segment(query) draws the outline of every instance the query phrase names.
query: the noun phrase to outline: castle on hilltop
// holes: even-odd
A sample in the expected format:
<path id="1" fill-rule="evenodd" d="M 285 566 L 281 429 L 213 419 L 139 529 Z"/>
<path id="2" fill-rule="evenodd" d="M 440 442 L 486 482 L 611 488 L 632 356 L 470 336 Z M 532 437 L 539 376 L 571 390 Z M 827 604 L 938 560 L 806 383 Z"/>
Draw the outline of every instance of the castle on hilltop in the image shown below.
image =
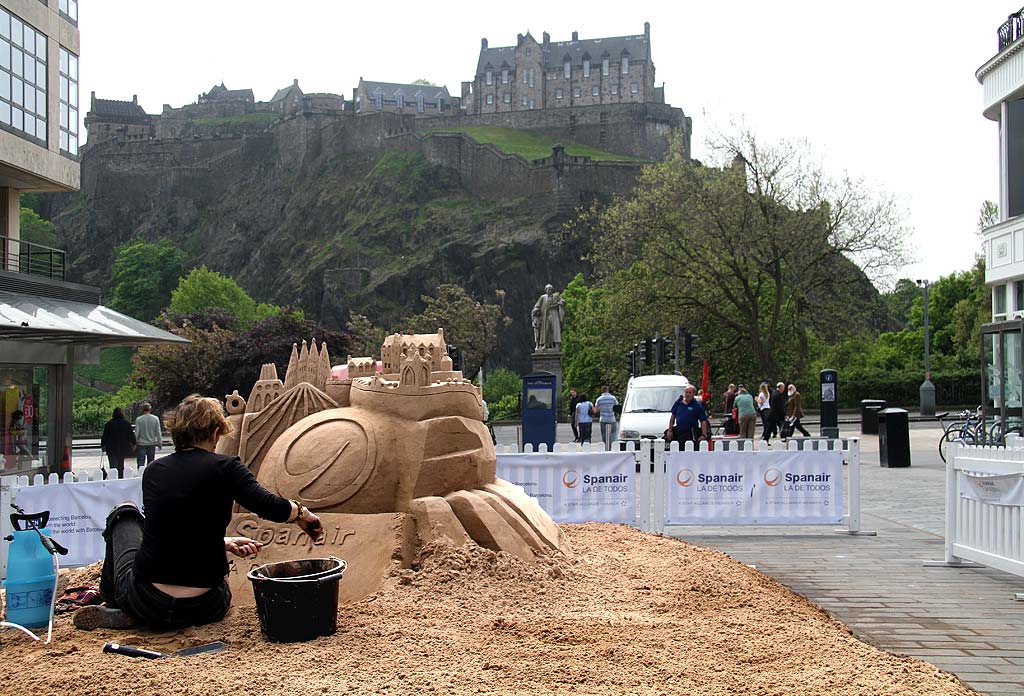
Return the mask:
<path id="1" fill-rule="evenodd" d="M 380 126 L 385 136 L 399 133 L 458 130 L 467 126 L 484 125 L 533 131 L 633 157 L 658 160 L 667 153 L 670 132 L 679 132 L 688 153 L 692 122 L 681 111 L 665 103 L 664 86 L 655 87 L 655 69 L 651 55 L 650 24 L 645 22 L 643 34 L 581 40 L 574 30 L 569 41 L 552 42 L 545 31 L 539 43 L 530 32 L 518 35 L 515 46 L 489 47 L 486 37 L 482 40 L 473 80 L 462 82 L 460 96 L 452 96 L 446 86 L 421 83 L 400 83 L 360 79 L 349 100 L 337 93 L 305 93 L 297 80 L 277 90 L 268 102 L 256 101 L 252 89 L 230 89 L 222 83 L 197 96 L 196 102 L 176 108 L 164 103 L 161 114 L 149 115 L 137 102 L 92 98 L 85 121 L 87 136 L 86 150 L 111 141 L 122 144 L 135 141 L 239 137 L 267 132 L 283 120 L 302 116 L 317 119 L 358 119 L 373 115 L 387 115 L 386 125 Z"/>

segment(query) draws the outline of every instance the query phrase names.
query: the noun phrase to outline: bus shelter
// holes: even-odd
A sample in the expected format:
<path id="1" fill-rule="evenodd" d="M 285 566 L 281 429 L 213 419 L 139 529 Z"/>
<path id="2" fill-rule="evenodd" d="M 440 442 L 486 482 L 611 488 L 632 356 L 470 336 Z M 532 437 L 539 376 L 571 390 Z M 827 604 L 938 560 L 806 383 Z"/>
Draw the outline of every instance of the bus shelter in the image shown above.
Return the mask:
<path id="1" fill-rule="evenodd" d="M 997 432 L 1003 434 L 1015 430 L 1019 431 L 1022 421 L 1022 401 L 1024 374 L 1024 345 L 1022 341 L 1023 318 L 984 324 L 981 329 L 982 389 L 982 418 L 987 432 Z M 1002 425 L 994 431 L 990 428 L 997 423 Z"/>

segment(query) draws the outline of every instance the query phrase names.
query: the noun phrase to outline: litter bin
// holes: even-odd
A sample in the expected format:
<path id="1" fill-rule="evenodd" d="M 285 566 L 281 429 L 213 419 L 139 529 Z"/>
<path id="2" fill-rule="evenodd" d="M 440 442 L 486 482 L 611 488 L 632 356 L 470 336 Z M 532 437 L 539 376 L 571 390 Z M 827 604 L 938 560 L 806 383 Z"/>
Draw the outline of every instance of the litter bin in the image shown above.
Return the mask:
<path id="1" fill-rule="evenodd" d="M 878 415 L 881 410 L 885 409 L 887 404 L 884 400 L 878 400 L 866 399 L 861 401 L 861 434 L 878 434 L 879 430 L 878 427 Z"/>
<path id="2" fill-rule="evenodd" d="M 911 461 L 908 412 L 904 409 L 894 408 L 887 408 L 878 413 L 878 426 L 880 467 L 910 467 Z"/>

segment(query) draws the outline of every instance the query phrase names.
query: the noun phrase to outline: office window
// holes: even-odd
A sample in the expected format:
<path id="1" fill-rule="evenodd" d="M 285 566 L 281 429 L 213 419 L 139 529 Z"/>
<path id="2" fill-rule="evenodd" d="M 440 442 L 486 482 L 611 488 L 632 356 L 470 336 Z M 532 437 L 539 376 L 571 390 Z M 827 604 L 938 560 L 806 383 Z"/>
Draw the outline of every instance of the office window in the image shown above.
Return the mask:
<path id="1" fill-rule="evenodd" d="M 1024 312 L 1024 281 L 1017 280 L 1019 281 L 1015 281 L 1015 297 L 1016 303 L 1013 310 L 1020 312 Z"/>
<path id="2" fill-rule="evenodd" d="M 494 95 L 492 94 L 488 94 L 486 98 L 486 103 L 489 105 L 493 105 L 494 101 Z"/>
<path id="3" fill-rule="evenodd" d="M 485 84 L 489 86 L 493 84 L 493 76 L 491 71 L 486 71 L 485 76 Z"/>
<path id="4" fill-rule="evenodd" d="M 590 77 L 591 67 L 589 59 L 583 61 L 583 73 L 584 77 Z"/>
<path id="5" fill-rule="evenodd" d="M 613 95 L 617 95 L 619 91 L 617 83 L 612 83 L 610 86 L 610 93 Z"/>
<path id="6" fill-rule="evenodd" d="M 624 74 L 628 74 L 629 70 L 629 56 L 623 56 L 621 63 L 621 72 Z"/>
<path id="7" fill-rule="evenodd" d="M 561 88 L 556 88 L 555 93 L 555 98 L 559 100 L 563 99 L 563 89 Z"/>
<path id="8" fill-rule="evenodd" d="M 571 61 L 565 61 L 563 68 L 563 74 L 566 79 L 571 77 Z"/>
<path id="9" fill-rule="evenodd" d="M 78 57 L 60 46 L 60 151 L 73 155 L 78 155 L 78 116 L 79 112 L 78 105 L 79 90 L 78 79 Z"/>
<path id="10" fill-rule="evenodd" d="M 78 0 L 60 0 L 59 7 L 60 12 L 72 20 L 77 23 L 78 15 Z"/>
<path id="11" fill-rule="evenodd" d="M 610 68 L 609 59 L 602 59 L 602 75 L 607 77 L 610 73 Z"/>
<path id="12" fill-rule="evenodd" d="M 0 122 L 22 135 L 45 143 L 47 139 L 47 115 L 46 80 L 47 74 L 46 57 L 47 39 L 44 35 L 0 7 Z M 77 58 L 75 64 L 75 116 L 76 152 L 77 145 Z"/>
<path id="13" fill-rule="evenodd" d="M 503 93 L 503 102 L 507 104 L 511 102 L 511 97 L 510 93 L 505 92 L 507 93 Z"/>
<path id="14" fill-rule="evenodd" d="M 634 81 L 631 84 L 630 88 L 631 94 L 638 94 L 639 90 L 638 86 L 638 82 Z"/>
<path id="15" fill-rule="evenodd" d="M 599 96 L 600 92 L 600 88 L 598 86 L 594 85 L 593 87 L 592 85 L 592 96 L 596 97 Z"/>
<path id="16" fill-rule="evenodd" d="M 1007 312 L 1007 300 L 1006 285 L 1004 284 L 993 286 L 994 302 L 994 315 L 1004 316 Z"/>
<path id="17" fill-rule="evenodd" d="M 502 72 L 502 84 L 508 84 L 509 78 L 509 72 L 507 69 L 503 69 Z"/>
<path id="18" fill-rule="evenodd" d="M 577 97 L 576 98 L 580 97 L 581 92 L 579 86 L 574 86 L 573 89 L 573 97 Z"/>

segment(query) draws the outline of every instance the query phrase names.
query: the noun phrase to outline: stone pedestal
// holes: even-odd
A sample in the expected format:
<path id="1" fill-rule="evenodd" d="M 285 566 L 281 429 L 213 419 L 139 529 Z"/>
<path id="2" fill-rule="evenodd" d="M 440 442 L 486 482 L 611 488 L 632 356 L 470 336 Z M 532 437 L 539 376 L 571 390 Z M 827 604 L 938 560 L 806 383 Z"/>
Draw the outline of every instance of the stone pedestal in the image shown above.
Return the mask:
<path id="1" fill-rule="evenodd" d="M 560 401 L 562 392 L 562 355 L 560 351 L 556 350 L 540 350 L 532 353 L 532 372 L 544 371 L 552 373 L 556 376 L 556 396 Z"/>

